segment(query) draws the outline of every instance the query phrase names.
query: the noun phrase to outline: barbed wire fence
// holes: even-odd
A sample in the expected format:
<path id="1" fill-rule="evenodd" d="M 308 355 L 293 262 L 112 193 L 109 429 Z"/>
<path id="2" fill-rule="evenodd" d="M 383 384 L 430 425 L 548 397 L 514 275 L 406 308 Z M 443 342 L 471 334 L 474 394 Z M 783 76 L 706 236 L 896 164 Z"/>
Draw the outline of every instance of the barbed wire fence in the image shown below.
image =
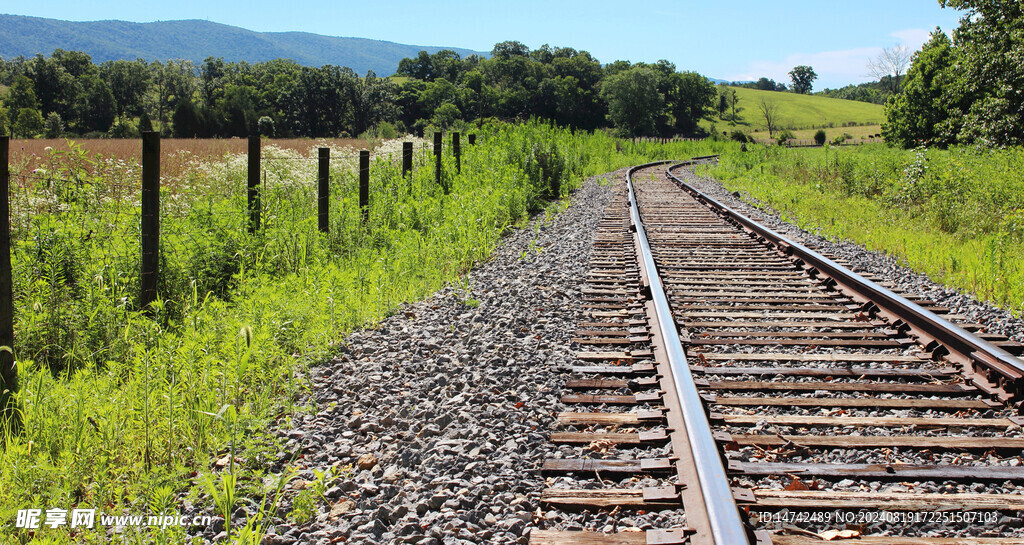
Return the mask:
<path id="1" fill-rule="evenodd" d="M 441 157 L 447 151 L 460 166 L 459 147 L 430 146 L 426 140 L 389 141 L 371 151 L 320 145 L 306 154 L 255 138 L 247 154 L 229 154 L 219 160 L 194 156 L 188 161 L 160 154 L 160 140 L 156 132 L 144 134 L 142 162 L 116 158 L 91 159 L 83 165 L 80 156 L 51 153 L 39 164 L 10 171 L 9 139 L 0 142 L 0 185 L 7 185 L 7 212 L 1 220 L 8 230 L 10 255 L 0 255 L 0 296 L 6 283 L 12 295 L 0 303 L 0 346 L 14 347 L 13 332 L 5 339 L 4 324 L 13 324 L 19 309 L 32 309 L 32 325 L 19 328 L 19 345 L 37 347 L 32 353 L 16 352 L 19 358 L 45 363 L 56 372 L 68 370 L 97 354 L 69 354 L 67 347 L 75 341 L 76 302 L 101 296 L 118 302 L 124 312 L 142 311 L 165 320 L 183 314 L 191 292 L 194 305 L 207 293 L 227 297 L 238 272 L 258 265 L 276 273 L 300 270 L 314 252 L 338 255 L 373 236 L 375 228 L 386 229 L 396 216 L 395 205 L 404 195 L 413 195 L 417 170 L 434 166 L 437 174 L 434 188 L 416 187 L 416 191 L 447 189 Z M 184 161 L 187 166 L 169 174 L 160 172 L 161 163 L 169 158 L 173 168 Z M 0 354 L 0 372 L 13 373 Z"/>

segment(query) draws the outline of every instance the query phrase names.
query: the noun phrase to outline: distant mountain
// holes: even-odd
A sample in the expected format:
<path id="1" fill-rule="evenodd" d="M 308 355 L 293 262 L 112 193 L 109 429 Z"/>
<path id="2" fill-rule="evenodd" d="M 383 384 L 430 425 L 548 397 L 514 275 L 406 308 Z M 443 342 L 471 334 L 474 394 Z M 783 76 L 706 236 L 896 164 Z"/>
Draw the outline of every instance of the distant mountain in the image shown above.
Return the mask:
<path id="1" fill-rule="evenodd" d="M 290 59 L 307 66 L 337 65 L 349 67 L 361 75 L 372 69 L 379 76 L 393 75 L 401 58 L 414 57 L 423 49 L 431 54 L 443 49 L 451 49 L 464 57 L 474 53 L 487 57 L 487 53 L 452 47 L 420 46 L 360 38 L 326 36 L 300 32 L 256 32 L 237 27 L 200 20 L 161 21 L 148 23 L 117 21 L 74 22 L 25 16 L 0 14 L 0 58 L 9 59 L 19 56 L 31 57 L 37 54 L 48 56 L 56 49 L 82 51 L 90 55 L 95 63 L 119 59 L 134 60 L 138 58 L 150 60 L 188 59 L 200 64 L 207 57 L 222 57 L 227 61 L 246 61 L 251 63 L 281 58 Z"/>

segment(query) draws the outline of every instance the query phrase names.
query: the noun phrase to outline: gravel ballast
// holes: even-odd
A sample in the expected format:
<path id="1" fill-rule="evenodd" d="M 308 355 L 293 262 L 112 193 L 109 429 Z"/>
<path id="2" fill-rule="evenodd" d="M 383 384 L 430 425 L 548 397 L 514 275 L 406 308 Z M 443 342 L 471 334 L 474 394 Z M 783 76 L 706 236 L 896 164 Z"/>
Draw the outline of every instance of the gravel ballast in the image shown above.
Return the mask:
<path id="1" fill-rule="evenodd" d="M 297 416 L 295 428 L 279 432 L 286 441 L 285 452 L 304 452 L 307 468 L 299 476 L 313 480 L 313 471 L 354 464 L 352 472 L 325 491 L 332 505 L 320 506 L 313 520 L 301 525 L 275 523 L 265 543 L 416 543 L 420 544 L 527 543 L 544 485 L 538 468 L 552 447 L 547 441 L 557 411 L 565 370 L 575 359 L 569 343 L 580 315 L 580 288 L 596 226 L 614 189 L 608 178 L 622 179 L 622 172 L 587 180 L 572 196 L 570 207 L 556 215 L 540 216 L 504 238 L 490 260 L 478 266 L 461 281 L 423 301 L 407 305 L 374 328 L 351 333 L 340 356 L 311 372 L 316 414 Z M 292 492 L 282 506 L 287 513 Z"/>
<path id="2" fill-rule="evenodd" d="M 311 369 L 311 411 L 294 416 L 292 428 L 276 430 L 283 446 L 275 472 L 300 453 L 302 470 L 287 488 L 279 505 L 281 514 L 289 513 L 305 487 L 314 486 L 317 472 L 353 466 L 329 483 L 310 520 L 300 524 L 280 519 L 267 521 L 265 544 L 398 543 L 439 544 L 490 543 L 528 543 L 530 528 L 614 530 L 618 525 L 669 528 L 684 520 L 682 513 L 646 514 L 613 521 L 605 514 L 566 514 L 545 510 L 538 500 L 545 486 L 564 485 L 561 478 L 546 483 L 538 471 L 544 459 L 561 448 L 546 441 L 562 406 L 559 400 L 569 367 L 576 362 L 570 341 L 582 316 L 580 294 L 596 227 L 616 188 L 608 180 L 622 181 L 624 170 L 587 180 L 572 196 L 569 208 L 557 214 L 539 217 L 505 237 L 489 260 L 424 301 L 406 305 L 374 328 L 351 333 L 342 352 L 329 363 Z M 683 169 L 676 174 L 719 200 L 790 238 L 846 259 L 912 293 L 918 293 L 1016 340 L 1024 340 L 1024 321 L 899 266 L 894 259 L 845 242 L 834 243 L 786 223 L 737 198 L 718 183 Z M 252 508 L 236 511 L 236 524 L 244 524 Z M 208 539 L 221 529 L 207 529 Z M 578 448 L 561 447 L 563 455 Z"/>

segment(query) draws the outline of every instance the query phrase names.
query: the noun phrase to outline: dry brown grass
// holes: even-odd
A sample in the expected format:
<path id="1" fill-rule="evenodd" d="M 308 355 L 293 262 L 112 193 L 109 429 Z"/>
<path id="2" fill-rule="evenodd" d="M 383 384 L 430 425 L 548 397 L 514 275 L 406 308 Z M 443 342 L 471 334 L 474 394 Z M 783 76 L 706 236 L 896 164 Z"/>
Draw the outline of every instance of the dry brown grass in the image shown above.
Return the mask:
<path id="1" fill-rule="evenodd" d="M 229 154 L 246 153 L 248 140 L 240 138 L 225 139 L 161 139 L 161 174 L 174 175 L 180 172 L 186 162 L 196 158 L 203 160 L 219 158 Z M 44 156 L 51 150 L 68 150 L 69 141 L 64 139 L 20 139 L 11 141 L 11 164 L 21 170 L 31 170 L 39 167 Z M 141 139 L 81 139 L 72 141 L 91 155 L 141 162 Z M 295 150 L 306 157 L 314 157 L 318 146 L 347 147 L 358 149 L 368 147 L 371 143 L 358 139 L 319 139 L 297 138 L 293 139 L 264 139 L 264 145 L 272 145 L 282 149 Z"/>

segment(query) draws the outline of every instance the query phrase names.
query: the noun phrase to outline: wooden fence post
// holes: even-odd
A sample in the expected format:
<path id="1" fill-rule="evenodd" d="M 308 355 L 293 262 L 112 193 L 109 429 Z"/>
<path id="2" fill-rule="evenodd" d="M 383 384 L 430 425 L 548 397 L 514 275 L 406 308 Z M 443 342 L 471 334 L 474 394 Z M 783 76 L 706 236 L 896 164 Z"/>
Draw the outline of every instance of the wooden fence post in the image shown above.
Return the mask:
<path id="1" fill-rule="evenodd" d="M 249 233 L 255 233 L 259 230 L 261 221 L 260 214 L 261 210 L 260 193 L 261 141 L 261 136 L 250 136 L 248 140 L 248 192 L 247 196 L 249 215 Z"/>
<path id="2" fill-rule="evenodd" d="M 325 233 L 329 233 L 329 206 L 330 184 L 329 180 L 330 148 L 318 148 L 318 227 L 320 232 Z"/>
<path id="3" fill-rule="evenodd" d="M 0 433 L 17 428 L 17 412 L 12 394 L 18 390 L 17 379 L 13 350 L 14 346 L 13 283 L 10 253 L 9 180 L 9 136 L 0 136 L 0 345 L 7 349 L 0 349 Z"/>
<path id="4" fill-rule="evenodd" d="M 442 150 L 443 134 L 439 131 L 434 133 L 434 149 L 433 149 L 435 157 L 435 175 L 436 183 L 442 186 L 446 195 L 447 193 L 447 189 L 444 184 L 443 180 L 442 163 Z"/>
<path id="5" fill-rule="evenodd" d="M 457 173 L 461 173 L 461 154 L 460 133 L 456 131 L 452 133 L 452 143 L 453 153 L 455 158 L 456 164 L 456 169 Z"/>
<path id="6" fill-rule="evenodd" d="M 413 142 L 403 142 L 403 162 L 402 171 L 403 177 L 412 173 L 413 166 Z"/>
<path id="7" fill-rule="evenodd" d="M 369 221 L 369 166 L 370 152 L 367 150 L 360 150 L 359 155 L 359 203 L 362 215 L 362 221 L 364 225 Z"/>
<path id="8" fill-rule="evenodd" d="M 157 289 L 159 281 L 160 187 L 160 134 L 154 131 L 147 131 L 142 134 L 142 180 L 141 203 L 141 281 L 140 308 L 148 310 L 157 297 Z"/>
<path id="9" fill-rule="evenodd" d="M 402 163 L 402 173 L 403 179 L 407 179 L 408 183 L 408 192 L 412 194 L 412 180 L 413 158 L 413 142 L 403 142 Z"/>

